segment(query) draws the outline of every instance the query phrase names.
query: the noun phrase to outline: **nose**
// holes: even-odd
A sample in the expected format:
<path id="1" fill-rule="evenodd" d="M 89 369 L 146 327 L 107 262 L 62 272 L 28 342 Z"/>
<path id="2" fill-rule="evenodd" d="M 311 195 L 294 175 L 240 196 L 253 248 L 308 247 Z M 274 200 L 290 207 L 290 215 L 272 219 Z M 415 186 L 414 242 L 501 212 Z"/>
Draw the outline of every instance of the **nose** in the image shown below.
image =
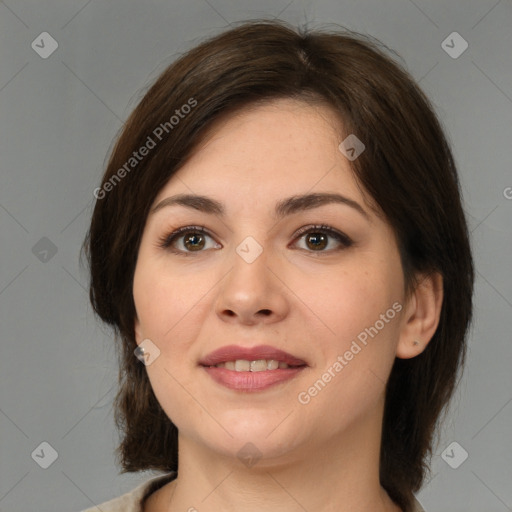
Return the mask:
<path id="1" fill-rule="evenodd" d="M 286 287 L 278 276 L 283 273 L 276 258 L 272 259 L 269 250 L 263 250 L 253 261 L 244 257 L 242 252 L 233 254 L 232 267 L 219 286 L 215 307 L 216 313 L 223 322 L 236 323 L 246 325 L 254 325 L 260 323 L 268 324 L 280 321 L 288 314 L 290 305 Z"/>

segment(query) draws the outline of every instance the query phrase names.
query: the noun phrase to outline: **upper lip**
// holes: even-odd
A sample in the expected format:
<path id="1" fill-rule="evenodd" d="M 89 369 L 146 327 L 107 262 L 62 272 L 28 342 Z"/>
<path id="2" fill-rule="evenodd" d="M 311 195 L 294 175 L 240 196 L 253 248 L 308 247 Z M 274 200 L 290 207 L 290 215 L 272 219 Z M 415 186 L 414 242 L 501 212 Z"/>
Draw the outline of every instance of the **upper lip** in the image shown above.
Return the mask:
<path id="1" fill-rule="evenodd" d="M 210 353 L 198 362 L 203 366 L 211 366 L 228 361 L 245 360 L 251 361 L 260 360 L 274 360 L 288 364 L 290 366 L 304 366 L 308 364 L 304 361 L 286 352 L 268 345 L 262 345 L 251 347 L 245 347 L 234 345 L 229 345 L 220 348 Z"/>

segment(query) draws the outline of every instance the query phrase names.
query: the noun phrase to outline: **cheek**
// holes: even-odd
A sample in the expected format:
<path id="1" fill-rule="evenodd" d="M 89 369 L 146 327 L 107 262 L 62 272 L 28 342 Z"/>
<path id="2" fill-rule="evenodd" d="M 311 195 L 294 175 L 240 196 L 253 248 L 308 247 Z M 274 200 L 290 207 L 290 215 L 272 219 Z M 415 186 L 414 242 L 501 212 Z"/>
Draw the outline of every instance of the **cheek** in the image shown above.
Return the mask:
<path id="1" fill-rule="evenodd" d="M 297 398 L 305 415 L 314 418 L 328 411 L 327 419 L 321 428 L 326 436 L 332 435 L 346 427 L 357 418 L 374 409 L 383 398 L 386 384 L 395 358 L 396 344 L 398 338 L 401 303 L 385 288 L 377 289 L 372 281 L 353 280 L 348 278 L 335 296 L 340 300 L 337 304 L 329 301 L 324 302 L 323 318 L 335 335 L 329 334 L 322 343 L 323 353 L 322 362 L 315 368 L 300 394 Z"/>
<path id="2" fill-rule="evenodd" d="M 182 408 L 188 409 L 193 405 L 184 390 L 194 388 L 193 369 L 197 349 L 194 341 L 201 338 L 202 320 L 209 311 L 208 292 L 213 285 L 205 279 L 195 279 L 192 284 L 190 277 L 176 272 L 171 273 L 167 265 L 160 266 L 160 262 L 152 262 L 147 265 L 141 257 L 141 266 L 135 270 L 133 292 L 139 324 L 138 333 L 142 339 L 150 339 L 161 350 L 158 359 L 146 368 L 154 391 L 159 401 L 167 412 L 178 411 Z"/>
<path id="3" fill-rule="evenodd" d="M 142 257 L 138 263 L 135 271 L 133 287 L 133 295 L 138 318 L 140 323 L 139 329 L 145 337 L 153 337 L 163 342 L 171 337 L 189 315 L 193 316 L 196 309 L 201 307 L 201 299 L 208 289 L 204 281 L 195 281 L 191 284 L 190 279 L 178 273 L 172 273 L 158 261 L 147 265 Z"/>
<path id="4" fill-rule="evenodd" d="M 310 278 L 303 280 L 297 295 L 305 298 L 304 302 L 324 326 L 326 334 L 336 341 L 337 348 L 341 349 L 348 344 L 367 328 L 373 326 L 376 322 L 380 322 L 381 315 L 391 308 L 390 315 L 395 316 L 391 305 L 402 298 L 399 292 L 400 282 L 388 266 L 365 267 L 361 265 L 341 272 L 331 272 L 327 278 Z M 391 321 L 385 327 L 391 326 Z"/>
<path id="5" fill-rule="evenodd" d="M 317 292 L 315 305 L 311 305 L 328 327 L 322 346 L 323 355 L 321 364 L 315 368 L 307 387 L 302 390 L 301 404 L 310 401 L 310 405 L 305 406 L 305 411 L 312 413 L 339 404 L 331 412 L 333 417 L 332 428 L 349 420 L 352 414 L 363 414 L 366 409 L 373 407 L 383 394 L 394 360 L 400 325 L 401 295 L 401 280 L 396 277 L 393 266 L 384 264 L 356 268 L 336 275 L 329 283 L 325 282 Z"/>
<path id="6" fill-rule="evenodd" d="M 196 393 L 194 380 L 190 378 L 190 370 L 181 374 L 178 360 L 172 366 L 166 358 L 166 354 L 162 354 L 160 358 L 147 368 L 147 372 L 154 395 L 167 416 L 180 430 L 199 440 L 197 425 L 205 425 L 213 432 L 220 427 L 212 420 L 212 416 L 208 414 L 205 401 L 195 399 Z"/>

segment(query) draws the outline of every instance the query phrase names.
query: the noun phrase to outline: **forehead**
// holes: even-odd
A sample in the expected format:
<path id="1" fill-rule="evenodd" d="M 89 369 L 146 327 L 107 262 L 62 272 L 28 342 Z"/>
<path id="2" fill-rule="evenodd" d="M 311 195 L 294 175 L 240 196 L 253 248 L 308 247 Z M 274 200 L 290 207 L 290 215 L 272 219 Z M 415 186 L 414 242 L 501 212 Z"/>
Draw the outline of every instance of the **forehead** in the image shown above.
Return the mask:
<path id="1" fill-rule="evenodd" d="M 251 105 L 228 115 L 213 123 L 187 161 L 156 196 L 155 203 L 172 193 L 194 193 L 214 196 L 227 202 L 246 204 L 250 198 L 251 203 L 264 204 L 275 201 L 284 196 L 309 192 L 339 192 L 361 202 L 367 202 L 367 198 L 357 181 L 348 160 L 338 148 L 343 136 L 343 128 L 337 114 L 327 105 L 316 103 L 312 104 L 292 99 L 278 99 L 259 104 Z"/>

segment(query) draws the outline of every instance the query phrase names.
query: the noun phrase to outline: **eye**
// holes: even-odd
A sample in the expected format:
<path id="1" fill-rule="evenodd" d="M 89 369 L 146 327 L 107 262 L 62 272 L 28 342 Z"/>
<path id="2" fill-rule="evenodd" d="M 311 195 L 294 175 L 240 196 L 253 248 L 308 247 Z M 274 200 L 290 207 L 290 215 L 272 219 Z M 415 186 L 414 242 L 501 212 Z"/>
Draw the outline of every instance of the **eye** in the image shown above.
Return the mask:
<path id="1" fill-rule="evenodd" d="M 174 253 L 187 256 L 189 253 L 196 252 L 201 252 L 205 248 L 221 248 L 220 244 L 214 243 L 212 247 L 206 247 L 206 238 L 212 238 L 204 227 L 200 226 L 184 226 L 159 239 L 158 245 L 163 248 L 167 249 Z"/>
<path id="2" fill-rule="evenodd" d="M 326 225 L 315 225 L 313 226 L 306 226 L 300 229 L 295 235 L 295 240 L 304 238 L 306 245 L 305 250 L 311 249 L 311 252 L 330 252 L 334 250 L 339 250 L 350 247 L 354 242 L 346 235 Z M 334 248 L 328 250 L 324 250 L 329 244 L 329 238 L 333 238 L 338 243 L 338 249 Z"/>
<path id="3" fill-rule="evenodd" d="M 211 247 L 207 247 L 206 239 L 214 239 L 203 226 L 184 226 L 160 238 L 158 242 L 158 246 L 179 255 L 187 256 L 195 252 L 204 252 L 202 249 L 221 248 L 220 244 L 214 242 Z M 302 227 L 294 234 L 294 241 L 304 238 L 307 246 L 301 248 L 312 252 L 329 252 L 350 247 L 354 243 L 348 236 L 326 225 L 316 225 Z M 327 250 L 323 250 L 329 245 L 329 238 L 334 239 L 339 247 Z"/>

